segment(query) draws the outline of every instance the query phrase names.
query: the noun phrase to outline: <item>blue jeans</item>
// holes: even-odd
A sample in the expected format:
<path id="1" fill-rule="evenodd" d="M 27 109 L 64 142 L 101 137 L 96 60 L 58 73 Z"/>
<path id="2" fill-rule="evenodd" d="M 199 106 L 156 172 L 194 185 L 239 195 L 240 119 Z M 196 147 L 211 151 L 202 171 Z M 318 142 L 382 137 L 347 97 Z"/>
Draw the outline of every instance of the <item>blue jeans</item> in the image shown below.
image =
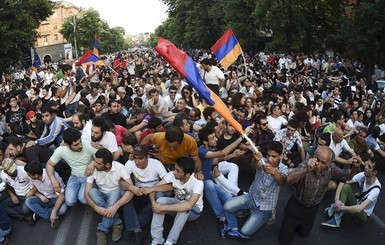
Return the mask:
<path id="1" fill-rule="evenodd" d="M 11 230 L 11 226 L 9 229 L 5 230 L 0 229 L 0 242 L 3 242 L 4 241 L 6 236 L 9 234 L 10 234 Z"/>
<path id="2" fill-rule="evenodd" d="M 111 206 L 117 202 L 122 196 L 124 193 L 124 191 L 120 189 L 112 191 L 107 194 L 103 193 L 96 188 L 92 188 L 89 193 L 89 197 L 95 202 L 95 204 L 101 207 L 106 208 Z M 112 226 L 123 223 L 121 219 L 120 219 L 118 214 L 116 213 L 113 218 L 110 218 L 103 216 L 102 220 L 98 225 L 97 230 L 107 233 Z"/>
<path id="3" fill-rule="evenodd" d="M 12 197 L 9 197 L 2 201 L 0 203 L 4 208 L 10 217 L 17 219 L 22 220 L 26 214 L 28 214 L 30 210 L 28 208 L 25 202 L 25 200 L 23 196 L 17 196 L 18 200 L 19 200 L 19 204 L 14 204 L 11 198 Z M 6 193 L 5 191 L 4 195 Z"/>
<path id="4" fill-rule="evenodd" d="M 88 177 L 79 177 L 72 175 L 71 175 L 68 180 L 65 193 L 65 199 L 66 205 L 70 207 L 76 205 L 77 201 L 79 200 L 82 204 L 87 205 L 87 202 L 84 197 L 84 193 L 86 184 L 87 184 L 86 179 Z"/>
<path id="5" fill-rule="evenodd" d="M 167 241 L 171 242 L 175 245 L 184 226 L 187 221 L 191 221 L 197 219 L 201 214 L 198 207 L 194 206 L 192 210 L 187 212 L 174 212 L 166 213 L 175 216 L 173 224 L 168 236 Z M 163 214 L 158 214 L 154 213 L 151 225 L 151 234 L 153 241 L 153 243 L 158 244 L 164 244 L 163 231 L 164 227 L 163 226 L 165 215 Z M 157 199 L 157 203 L 163 205 L 167 205 L 178 204 L 182 201 L 176 198 L 166 197 L 161 197 Z"/>
<path id="6" fill-rule="evenodd" d="M 57 198 L 52 198 L 47 201 L 49 202 L 44 202 L 37 196 L 32 196 L 26 199 L 26 204 L 29 209 L 43 219 L 50 222 L 50 218 L 52 210 L 55 205 Z M 59 216 L 63 214 L 67 211 L 67 206 L 64 202 L 58 211 L 57 214 Z"/>
<path id="7" fill-rule="evenodd" d="M 237 227 L 237 218 L 235 214 L 236 213 L 229 212 L 224 210 L 223 208 L 223 204 L 227 201 L 233 198 L 233 195 L 222 187 L 222 186 L 215 183 L 211 180 L 205 180 L 204 183 L 204 193 L 209 203 L 209 204 L 213 211 L 216 218 L 221 219 L 219 220 L 226 219 L 227 223 L 228 223 L 227 227 Z"/>
<path id="8" fill-rule="evenodd" d="M 225 211 L 234 212 L 245 209 L 250 209 L 250 214 L 248 218 L 241 229 L 241 233 L 245 235 L 250 236 L 260 229 L 267 221 L 272 215 L 272 210 L 260 210 L 256 205 L 250 193 L 244 195 L 235 197 L 225 203 L 223 207 Z M 238 227 L 228 227 L 229 229 L 233 229 Z"/>
<path id="9" fill-rule="evenodd" d="M 128 203 L 123 206 L 123 212 L 124 222 L 127 230 L 130 231 L 140 232 L 145 225 L 151 220 L 153 212 L 152 213 L 151 202 L 148 196 L 134 196 L 132 200 Z"/>

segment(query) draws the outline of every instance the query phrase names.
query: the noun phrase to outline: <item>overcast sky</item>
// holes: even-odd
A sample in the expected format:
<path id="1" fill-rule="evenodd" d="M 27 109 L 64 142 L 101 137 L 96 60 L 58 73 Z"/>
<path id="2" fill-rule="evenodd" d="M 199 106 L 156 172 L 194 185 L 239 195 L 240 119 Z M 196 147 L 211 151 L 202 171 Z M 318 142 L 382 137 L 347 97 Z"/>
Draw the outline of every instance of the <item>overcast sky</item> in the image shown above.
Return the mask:
<path id="1" fill-rule="evenodd" d="M 101 18 L 107 21 L 110 27 L 122 26 L 125 30 L 126 34 L 133 35 L 137 35 L 144 32 L 154 32 L 157 27 L 167 18 L 166 11 L 166 6 L 159 0 L 66 0 L 76 6 L 88 9 L 92 7 L 100 13 Z"/>

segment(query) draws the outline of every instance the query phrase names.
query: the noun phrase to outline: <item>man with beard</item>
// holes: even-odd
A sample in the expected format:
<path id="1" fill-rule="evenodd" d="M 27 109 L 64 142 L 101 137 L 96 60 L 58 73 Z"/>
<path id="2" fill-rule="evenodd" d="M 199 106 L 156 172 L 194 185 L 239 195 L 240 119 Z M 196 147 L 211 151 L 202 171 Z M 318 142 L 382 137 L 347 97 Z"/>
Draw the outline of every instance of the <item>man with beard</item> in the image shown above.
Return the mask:
<path id="1" fill-rule="evenodd" d="M 90 142 L 91 136 L 92 121 L 88 119 L 87 115 L 78 112 L 72 116 L 72 119 L 73 127 L 77 128 L 81 133 L 82 135 L 82 139 Z"/>
<path id="2" fill-rule="evenodd" d="M 265 114 L 261 114 L 255 117 L 255 131 L 252 138 L 259 151 L 264 155 L 262 156 L 266 156 L 268 144 L 273 141 L 274 137 L 274 133 L 268 128 L 268 122 L 267 118 Z"/>
<path id="3" fill-rule="evenodd" d="M 125 116 L 119 111 L 119 105 L 117 101 L 115 100 L 110 100 L 108 103 L 108 111 L 102 114 L 102 117 L 105 117 L 105 119 L 110 120 L 116 125 L 120 125 L 124 127 L 127 127 L 127 120 Z"/>
<path id="4" fill-rule="evenodd" d="M 94 148 L 99 149 L 104 148 L 108 149 L 113 155 L 115 161 L 119 158 L 119 154 L 118 147 L 115 135 L 111 132 L 107 130 L 109 130 L 108 124 L 106 122 L 106 118 L 102 117 L 95 117 L 92 122 L 91 135 L 91 146 Z"/>
<path id="5" fill-rule="evenodd" d="M 44 129 L 44 123 L 40 120 L 38 120 L 35 112 L 33 111 L 29 111 L 26 115 L 27 124 L 29 125 L 29 133 L 26 135 L 30 138 L 35 140 L 41 137 L 42 133 Z"/>
<path id="6" fill-rule="evenodd" d="M 65 201 L 68 206 L 74 206 L 78 200 L 83 204 L 88 204 L 84 197 L 84 192 L 86 184 L 86 177 L 92 173 L 93 169 L 93 161 L 97 150 L 90 146 L 90 144 L 86 142 L 82 142 L 81 134 L 76 128 L 68 128 L 63 135 L 65 145 L 57 148 L 46 165 L 47 174 L 51 180 L 53 187 L 57 193 L 61 193 L 64 190 L 61 190 L 59 183 L 54 174 L 54 168 L 57 163 L 62 160 L 66 161 L 71 168 L 71 175 L 68 180 L 65 195 Z"/>

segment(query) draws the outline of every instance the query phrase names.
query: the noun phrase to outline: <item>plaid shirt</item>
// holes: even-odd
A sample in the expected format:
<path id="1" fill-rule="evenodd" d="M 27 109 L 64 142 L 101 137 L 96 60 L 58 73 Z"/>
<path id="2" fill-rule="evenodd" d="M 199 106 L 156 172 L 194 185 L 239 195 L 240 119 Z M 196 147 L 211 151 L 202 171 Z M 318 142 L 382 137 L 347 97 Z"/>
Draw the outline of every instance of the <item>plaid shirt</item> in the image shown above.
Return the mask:
<path id="1" fill-rule="evenodd" d="M 259 167 L 256 171 L 255 178 L 249 190 L 250 195 L 251 194 L 254 201 L 257 207 L 259 206 L 261 210 L 271 210 L 275 208 L 277 203 L 280 187 L 276 182 L 273 176 L 264 172 L 263 167 Z M 280 162 L 277 168 L 278 172 L 284 174 L 286 177 L 288 174 L 288 167 Z"/>
<path id="2" fill-rule="evenodd" d="M 299 203 L 307 207 L 318 205 L 321 201 L 323 197 L 326 192 L 330 180 L 334 180 L 338 182 L 343 182 L 347 180 L 350 170 L 346 169 L 341 169 L 336 167 L 334 163 L 331 163 L 328 168 L 324 169 L 319 176 L 313 172 L 307 174 L 300 180 L 296 183 L 292 185 L 292 195 L 295 200 Z M 308 160 L 306 160 L 297 167 L 293 173 L 296 171 L 300 171 L 307 168 L 307 164 Z"/>
<path id="3" fill-rule="evenodd" d="M 297 144 L 298 148 L 302 147 L 302 140 L 300 135 L 298 131 L 295 131 L 294 135 L 290 137 L 287 136 L 287 128 L 286 128 L 279 130 L 276 134 L 273 141 L 278 141 L 282 143 L 285 147 L 284 154 L 286 155 L 290 153 L 294 145 Z"/>

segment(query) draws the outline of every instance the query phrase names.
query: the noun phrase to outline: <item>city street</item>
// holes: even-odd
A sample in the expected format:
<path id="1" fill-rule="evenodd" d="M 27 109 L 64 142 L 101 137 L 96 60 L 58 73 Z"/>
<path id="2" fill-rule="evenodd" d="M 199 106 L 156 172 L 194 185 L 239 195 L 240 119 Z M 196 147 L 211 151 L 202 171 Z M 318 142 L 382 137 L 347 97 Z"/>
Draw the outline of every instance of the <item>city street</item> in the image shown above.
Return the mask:
<path id="1" fill-rule="evenodd" d="M 36 226 L 31 228 L 26 222 L 16 221 L 13 224 L 13 228 L 10 237 L 12 245 L 46 245 L 50 244 L 57 245 L 73 245 L 96 244 L 96 228 L 100 218 L 91 208 L 79 205 L 70 210 L 63 221 L 57 231 L 51 229 L 49 223 L 41 220 L 37 222 Z M 360 244 L 379 244 L 385 239 L 385 210 L 384 206 L 385 202 L 384 194 L 382 191 L 373 214 L 363 226 L 357 226 L 348 219 L 343 220 L 341 228 L 334 228 L 322 227 L 318 224 L 326 220 L 322 211 L 331 204 L 334 198 L 334 193 L 327 193 L 320 206 L 313 230 L 309 237 L 306 238 L 296 237 L 292 244 L 303 244 L 322 245 L 326 243 L 330 245 L 339 244 L 347 244 L 351 245 Z M 178 244 L 208 244 L 212 245 L 219 244 L 245 244 L 240 242 L 219 238 L 216 222 L 206 201 L 205 208 L 201 217 L 197 220 L 186 224 L 180 237 Z M 265 226 L 251 238 L 250 244 L 278 244 L 278 234 L 282 218 L 283 210 L 290 193 L 290 188 L 286 185 L 281 191 L 278 203 L 277 212 L 277 219 L 276 223 L 270 226 Z M 246 189 L 246 183 L 250 181 L 251 176 L 245 176 L 243 173 L 240 177 L 240 185 Z M 123 237 L 119 242 L 112 242 L 110 233 L 108 239 L 108 244 L 129 244 Z M 149 228 L 149 224 L 145 230 L 147 237 L 145 243 L 146 245 L 151 243 Z M 172 219 L 166 217 L 166 233 L 170 228 Z M 384 174 L 380 174 L 380 182 L 385 183 L 385 178 Z"/>

